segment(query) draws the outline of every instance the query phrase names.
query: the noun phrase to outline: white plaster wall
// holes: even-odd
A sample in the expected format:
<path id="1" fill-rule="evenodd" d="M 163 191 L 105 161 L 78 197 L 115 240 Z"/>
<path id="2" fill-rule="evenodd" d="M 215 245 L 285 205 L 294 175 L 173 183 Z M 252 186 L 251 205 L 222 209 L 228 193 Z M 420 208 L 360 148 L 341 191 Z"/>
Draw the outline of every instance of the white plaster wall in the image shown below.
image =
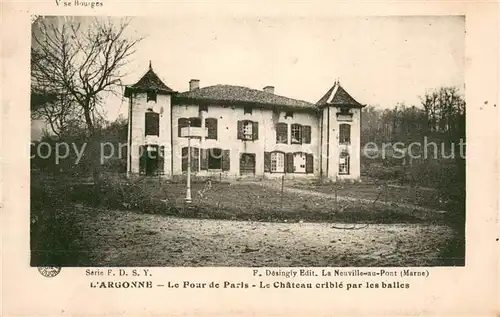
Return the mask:
<path id="1" fill-rule="evenodd" d="M 230 172 L 224 172 L 223 176 L 240 177 L 239 163 L 240 153 L 254 153 L 256 158 L 256 176 L 264 176 L 264 152 L 270 152 L 274 150 L 279 150 L 285 152 L 305 152 L 314 154 L 314 175 L 319 176 L 319 128 L 317 115 L 313 112 L 293 112 L 293 118 L 284 118 L 286 112 L 280 112 L 278 120 L 273 120 L 273 111 L 268 109 L 253 108 L 252 114 L 244 114 L 244 107 L 226 107 L 218 105 L 210 105 L 207 112 L 201 112 L 203 128 L 205 118 L 216 118 L 218 122 L 218 140 L 192 140 L 191 145 L 201 148 L 218 148 L 230 150 Z M 174 105 L 172 110 L 173 144 L 173 175 L 182 174 L 182 148 L 187 146 L 187 138 L 178 138 L 178 118 L 198 117 L 198 105 Z M 285 122 L 289 124 L 296 123 L 311 126 L 311 144 L 276 144 L 275 122 Z M 251 120 L 259 123 L 259 139 L 254 141 L 244 141 L 237 138 L 237 124 L 238 120 Z M 203 176 L 211 173 L 202 170 L 198 175 Z M 296 176 L 303 175 L 307 177 L 311 174 L 293 174 Z M 272 176 L 281 176 L 274 172 Z"/>
<path id="2" fill-rule="evenodd" d="M 152 101 L 146 102 L 146 94 L 142 93 L 133 96 L 132 99 L 132 127 L 131 136 L 132 142 L 131 147 L 131 173 L 139 173 L 139 147 L 148 143 L 153 144 L 161 145 L 165 146 L 164 167 L 164 173 L 166 177 L 171 176 L 171 136 L 171 113 L 170 109 L 171 105 L 171 95 L 157 95 L 157 102 Z M 163 111 L 160 115 L 160 126 L 159 137 L 151 136 L 145 137 L 145 114 L 148 108 L 152 108 L 154 112 L 160 113 L 162 107 Z"/>

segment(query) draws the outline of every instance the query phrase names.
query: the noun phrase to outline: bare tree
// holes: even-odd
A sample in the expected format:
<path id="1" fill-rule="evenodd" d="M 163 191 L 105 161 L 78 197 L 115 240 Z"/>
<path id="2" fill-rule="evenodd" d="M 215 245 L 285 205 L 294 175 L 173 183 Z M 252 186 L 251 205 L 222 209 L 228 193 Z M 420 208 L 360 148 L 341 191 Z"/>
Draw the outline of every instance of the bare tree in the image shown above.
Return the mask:
<path id="1" fill-rule="evenodd" d="M 31 67 L 32 89 L 58 96 L 57 101 L 44 103 L 36 109 L 35 113 L 47 121 L 54 130 L 59 131 L 77 120 L 86 126 L 91 153 L 94 159 L 93 170 L 94 179 L 98 179 L 98 165 L 96 131 L 96 121 L 102 118 L 98 107 L 102 105 L 103 93 L 117 93 L 117 89 L 121 84 L 121 80 L 126 74 L 122 71 L 130 56 L 135 53 L 135 47 L 142 38 L 132 39 L 126 38 L 124 32 L 130 23 L 130 19 L 123 19 L 118 23 L 114 23 L 110 20 L 95 19 L 85 28 L 81 22 L 61 23 L 51 23 L 41 20 L 37 34 L 33 34 L 33 43 L 31 53 Z"/>

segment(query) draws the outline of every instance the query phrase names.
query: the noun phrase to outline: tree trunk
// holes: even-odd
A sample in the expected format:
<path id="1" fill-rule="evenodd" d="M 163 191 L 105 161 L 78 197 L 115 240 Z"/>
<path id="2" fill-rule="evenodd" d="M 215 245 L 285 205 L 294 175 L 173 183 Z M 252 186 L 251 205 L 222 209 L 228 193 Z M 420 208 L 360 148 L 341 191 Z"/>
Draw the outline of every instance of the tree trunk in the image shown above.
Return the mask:
<path id="1" fill-rule="evenodd" d="M 99 141 L 97 137 L 94 124 L 92 120 L 90 106 L 90 101 L 86 101 L 85 105 L 83 106 L 84 110 L 84 115 L 87 126 L 89 131 L 87 148 L 89 152 L 91 164 L 91 170 L 93 181 L 96 186 L 100 181 L 100 146 Z"/>

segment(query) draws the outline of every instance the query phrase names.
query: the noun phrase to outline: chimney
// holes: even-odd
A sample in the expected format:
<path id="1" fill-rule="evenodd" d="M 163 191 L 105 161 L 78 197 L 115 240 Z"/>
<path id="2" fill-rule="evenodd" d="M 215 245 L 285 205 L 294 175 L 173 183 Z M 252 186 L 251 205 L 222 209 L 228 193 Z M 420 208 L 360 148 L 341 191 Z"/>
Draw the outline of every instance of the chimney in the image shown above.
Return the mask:
<path id="1" fill-rule="evenodd" d="M 274 86 L 265 86 L 263 89 L 263 91 L 269 93 L 274 94 Z"/>
<path id="2" fill-rule="evenodd" d="M 189 82 L 189 90 L 192 91 L 198 89 L 199 89 L 200 85 L 200 80 L 196 79 L 191 79 Z"/>

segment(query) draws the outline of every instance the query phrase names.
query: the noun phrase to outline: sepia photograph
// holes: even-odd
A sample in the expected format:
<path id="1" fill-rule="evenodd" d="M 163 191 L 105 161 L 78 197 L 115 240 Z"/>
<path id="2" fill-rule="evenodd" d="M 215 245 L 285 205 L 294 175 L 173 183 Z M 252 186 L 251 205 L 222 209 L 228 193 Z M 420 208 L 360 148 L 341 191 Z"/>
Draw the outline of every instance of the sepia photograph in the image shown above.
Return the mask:
<path id="1" fill-rule="evenodd" d="M 459 267 L 465 266 L 466 155 L 465 16 L 373 16 L 318 18 L 267 17 L 186 19 L 181 17 L 33 16 L 31 27 L 30 262 L 31 267 Z"/>

